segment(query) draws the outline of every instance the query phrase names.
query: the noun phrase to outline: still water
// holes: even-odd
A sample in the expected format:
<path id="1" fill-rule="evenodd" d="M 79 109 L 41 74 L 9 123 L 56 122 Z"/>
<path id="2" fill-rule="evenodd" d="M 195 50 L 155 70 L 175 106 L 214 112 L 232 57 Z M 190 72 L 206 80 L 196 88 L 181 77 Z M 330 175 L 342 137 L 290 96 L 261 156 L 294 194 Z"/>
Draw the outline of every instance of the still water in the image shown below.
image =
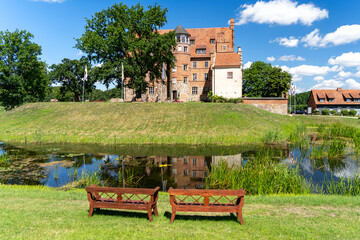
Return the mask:
<path id="1" fill-rule="evenodd" d="M 225 147 L 213 146 L 194 147 L 185 145 L 165 146 L 154 145 L 136 146 L 117 146 L 66 144 L 39 144 L 13 145 L 0 143 L 0 182 L 6 184 L 44 185 L 54 187 L 61 187 L 85 175 L 90 176 L 96 173 L 105 186 L 138 187 L 152 188 L 160 185 L 164 191 L 170 187 L 177 188 L 205 188 L 204 179 L 208 176 L 211 166 L 225 160 L 232 165 L 242 165 L 253 159 L 258 151 L 266 147 L 254 145 Z M 359 168 L 360 162 L 359 157 L 348 151 L 345 156 L 331 160 L 325 158 L 320 160 L 311 160 L 307 152 L 297 147 L 289 145 L 269 146 L 273 159 L 280 164 L 286 164 L 292 167 L 299 166 L 302 175 L 309 181 L 316 185 L 322 184 L 325 179 L 337 179 L 341 177 L 352 177 L 360 172 Z"/>

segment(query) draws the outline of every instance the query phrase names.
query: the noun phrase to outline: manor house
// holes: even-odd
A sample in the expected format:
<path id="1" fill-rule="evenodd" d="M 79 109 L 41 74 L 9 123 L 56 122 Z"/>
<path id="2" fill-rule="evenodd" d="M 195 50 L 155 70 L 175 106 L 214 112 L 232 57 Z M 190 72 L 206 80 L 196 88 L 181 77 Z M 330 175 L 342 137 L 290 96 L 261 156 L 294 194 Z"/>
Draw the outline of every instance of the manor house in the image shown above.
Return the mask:
<path id="1" fill-rule="evenodd" d="M 159 100 L 163 101 L 167 99 L 183 101 L 198 101 L 205 100 L 209 91 L 213 91 L 213 94 L 229 98 L 238 98 L 242 97 L 242 51 L 240 47 L 234 53 L 234 28 L 235 24 L 234 19 L 230 19 L 230 27 L 189 29 L 185 29 L 180 25 L 174 30 L 159 30 L 160 35 L 175 30 L 178 45 L 173 51 L 176 58 L 175 66 L 171 72 L 170 78 L 165 80 L 163 85 L 159 81 L 149 82 L 147 92 L 141 96 L 143 101 L 147 101 L 154 102 Z M 131 89 L 125 87 L 125 101 L 133 101 L 136 97 L 136 93 Z"/>

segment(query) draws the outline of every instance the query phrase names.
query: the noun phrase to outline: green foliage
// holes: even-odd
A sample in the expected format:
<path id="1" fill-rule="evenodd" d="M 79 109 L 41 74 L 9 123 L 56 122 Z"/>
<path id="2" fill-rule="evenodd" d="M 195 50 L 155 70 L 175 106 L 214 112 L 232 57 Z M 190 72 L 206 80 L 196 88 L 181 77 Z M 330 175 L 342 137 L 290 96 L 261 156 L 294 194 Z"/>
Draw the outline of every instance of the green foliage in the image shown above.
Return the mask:
<path id="1" fill-rule="evenodd" d="M 221 96 L 215 95 L 214 96 L 212 91 L 209 91 L 207 97 L 207 101 L 211 102 L 220 103 L 236 103 L 243 102 L 243 99 L 241 98 L 226 98 Z"/>
<path id="2" fill-rule="evenodd" d="M 351 113 L 347 110 L 341 110 L 341 114 L 344 116 L 347 116 Z"/>
<path id="3" fill-rule="evenodd" d="M 322 186 L 323 191 L 327 194 L 332 195 L 356 196 L 360 195 L 360 178 L 359 176 L 355 176 L 352 178 L 345 178 L 341 177 L 341 178 L 335 181 L 335 180 L 331 178 L 330 180 L 325 180 Z"/>
<path id="4" fill-rule="evenodd" d="M 139 4 L 129 7 L 121 3 L 113 5 L 109 8 L 96 13 L 91 19 L 87 19 L 87 23 L 85 27 L 85 32 L 80 39 L 77 39 L 76 47 L 86 53 L 89 59 L 97 63 L 102 63 L 101 67 L 95 67 L 94 72 L 95 76 L 99 79 L 107 86 L 114 81 L 121 87 L 121 63 L 124 62 L 124 72 L 125 78 L 129 79 L 127 86 L 136 90 L 138 95 L 147 91 L 147 83 L 144 79 L 148 73 L 151 81 L 161 78 L 162 73 L 163 63 L 167 64 L 167 76 L 169 77 L 170 72 L 175 60 L 172 50 L 176 46 L 175 33 L 171 32 L 160 35 L 157 30 L 164 26 L 167 21 L 166 18 L 167 8 L 163 9 L 157 4 L 151 6 L 146 10 Z"/>
<path id="5" fill-rule="evenodd" d="M 336 111 L 334 110 L 330 110 L 330 114 L 332 115 L 336 115 Z"/>
<path id="6" fill-rule="evenodd" d="M 263 142 L 266 144 L 275 144 L 280 142 L 281 140 L 281 134 L 280 136 L 279 130 L 269 130 L 267 131 L 266 131 L 263 137 Z"/>
<path id="7" fill-rule="evenodd" d="M 64 58 L 61 63 L 56 65 L 54 64 L 50 67 L 52 70 L 49 74 L 51 80 L 55 83 L 59 83 L 62 85 L 60 89 L 60 95 L 65 96 L 67 92 L 72 92 L 74 101 L 77 102 L 81 101 L 82 95 L 83 83 L 84 85 L 84 92 L 91 92 L 91 90 L 95 88 L 95 81 L 91 74 L 91 70 L 90 65 L 86 59 L 76 60 L 72 60 Z M 84 75 L 85 71 L 85 66 L 89 67 L 88 68 L 88 73 L 87 81 L 83 82 Z"/>
<path id="8" fill-rule="evenodd" d="M 276 163 L 267 158 L 262 158 L 260 162 L 258 156 L 258 159 L 252 160 L 244 165 L 238 166 L 231 166 L 224 160 L 216 165 L 212 165 L 209 176 L 206 179 L 206 184 L 207 188 L 226 189 L 237 189 L 242 188 L 250 195 L 274 194 L 287 193 L 295 194 L 310 193 L 312 189 L 311 186 L 306 184 L 304 178 L 300 176 L 298 168 L 292 169 L 288 166 Z"/>
<path id="9" fill-rule="evenodd" d="M 330 115 L 330 111 L 327 109 L 323 109 L 321 112 L 322 115 Z"/>
<path id="10" fill-rule="evenodd" d="M 252 97 L 279 97 L 283 94 L 288 92 L 292 78 L 290 74 L 277 67 L 270 66 L 272 64 L 261 62 L 262 61 L 257 61 L 252 63 L 250 68 L 243 70 L 243 92 L 245 96 Z"/>
<path id="11" fill-rule="evenodd" d="M 30 32 L 17 30 L 13 32 L 6 31 L 4 32 L 0 31 L 0 103 L 7 109 L 11 109 L 25 102 L 31 102 L 42 101 L 44 100 L 50 84 L 46 71 L 46 64 L 39 59 L 41 52 L 41 47 L 32 41 L 33 36 Z"/>
<path id="12" fill-rule="evenodd" d="M 352 116 L 356 116 L 357 115 L 357 111 L 355 110 L 350 110 L 349 115 Z"/>

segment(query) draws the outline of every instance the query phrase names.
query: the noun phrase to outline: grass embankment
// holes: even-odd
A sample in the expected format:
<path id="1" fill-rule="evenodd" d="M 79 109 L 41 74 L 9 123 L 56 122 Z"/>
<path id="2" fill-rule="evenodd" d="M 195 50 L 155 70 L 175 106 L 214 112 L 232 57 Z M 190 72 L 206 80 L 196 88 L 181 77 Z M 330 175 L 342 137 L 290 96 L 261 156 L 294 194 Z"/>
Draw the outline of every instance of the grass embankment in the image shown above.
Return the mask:
<path id="1" fill-rule="evenodd" d="M 264 138 L 275 138 L 279 140 L 284 140 L 288 137 L 294 126 L 301 122 L 310 124 L 338 122 L 353 126 L 360 127 L 360 121 L 356 119 L 350 119 L 326 117 L 296 116 L 291 117 L 270 113 L 245 104 L 180 103 L 176 104 L 172 103 L 78 103 L 36 103 L 28 104 L 8 112 L 0 113 L 0 140 L 10 142 L 65 142 L 88 143 L 121 144 L 210 144 L 233 145 L 248 143 L 258 143 L 263 142 Z"/>
<path id="2" fill-rule="evenodd" d="M 71 190 L 66 192 L 44 187 L 12 186 L 0 185 L 0 239 L 7 239 L 130 239 L 285 239 L 358 239 L 360 232 L 360 197 L 325 196 L 319 195 L 281 196 L 246 196 L 243 211 L 245 226 L 240 226 L 235 217 L 228 214 L 206 213 L 197 214 L 187 213 L 178 213 L 174 224 L 169 224 L 171 208 L 168 195 L 164 193 L 159 196 L 159 217 L 155 217 L 154 222 L 149 222 L 145 212 L 138 212 L 103 210 L 94 213 L 93 218 L 88 218 L 88 205 L 85 190 Z"/>

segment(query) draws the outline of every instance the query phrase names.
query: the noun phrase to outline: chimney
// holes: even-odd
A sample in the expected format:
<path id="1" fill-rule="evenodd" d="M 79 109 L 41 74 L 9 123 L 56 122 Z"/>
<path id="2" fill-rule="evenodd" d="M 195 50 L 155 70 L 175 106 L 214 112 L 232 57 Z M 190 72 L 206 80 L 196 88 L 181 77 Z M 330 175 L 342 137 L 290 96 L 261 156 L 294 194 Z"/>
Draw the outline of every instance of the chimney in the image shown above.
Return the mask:
<path id="1" fill-rule="evenodd" d="M 336 89 L 338 92 L 342 92 L 342 88 L 338 88 Z"/>
<path id="2" fill-rule="evenodd" d="M 233 30 L 234 30 L 235 24 L 234 18 L 231 18 L 230 21 L 230 29 Z"/>

